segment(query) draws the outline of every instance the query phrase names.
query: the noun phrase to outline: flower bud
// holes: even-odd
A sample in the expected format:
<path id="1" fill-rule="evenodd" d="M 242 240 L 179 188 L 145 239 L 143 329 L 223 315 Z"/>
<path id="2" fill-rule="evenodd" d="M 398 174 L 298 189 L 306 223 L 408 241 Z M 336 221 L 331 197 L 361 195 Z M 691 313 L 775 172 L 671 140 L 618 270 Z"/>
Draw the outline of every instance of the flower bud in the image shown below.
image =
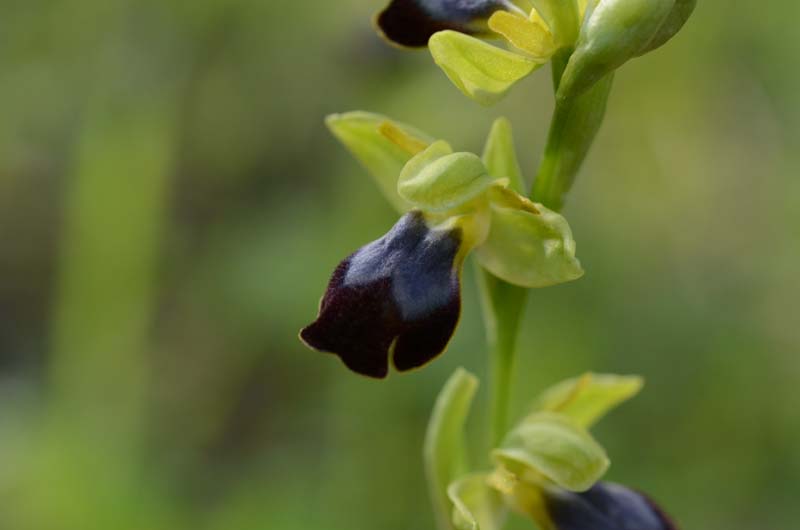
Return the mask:
<path id="1" fill-rule="evenodd" d="M 630 59 L 640 54 L 657 35 L 662 24 L 667 20 L 676 4 L 676 0 L 600 0 L 585 22 L 577 42 L 576 50 L 572 55 L 562 76 L 557 96 L 561 100 L 574 97 L 584 92 L 604 76 L 617 68 Z"/>

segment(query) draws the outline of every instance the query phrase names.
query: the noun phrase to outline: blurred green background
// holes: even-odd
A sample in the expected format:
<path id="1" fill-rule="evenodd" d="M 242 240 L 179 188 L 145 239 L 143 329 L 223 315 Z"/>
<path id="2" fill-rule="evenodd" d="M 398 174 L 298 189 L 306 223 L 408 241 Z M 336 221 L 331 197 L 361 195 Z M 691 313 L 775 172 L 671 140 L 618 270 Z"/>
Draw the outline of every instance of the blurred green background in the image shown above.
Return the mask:
<path id="1" fill-rule="evenodd" d="M 312 319 L 331 270 L 346 254 L 384 233 L 396 218 L 363 169 L 333 140 L 322 124 L 326 113 L 357 109 L 379 111 L 449 140 L 459 149 L 479 151 L 494 116 L 509 115 L 529 179 L 537 164 L 553 103 L 545 70 L 519 85 L 497 108 L 482 109 L 457 93 L 425 52 L 404 53 L 384 45 L 371 31 L 369 16 L 383 5 L 379 0 L 324 2 L 229 1 L 3 0 L 0 21 L 0 490 L 1 530 L 185 529 L 433 529 L 419 456 L 424 427 L 436 393 L 453 368 L 462 365 L 486 379 L 486 362 L 472 267 L 465 267 L 463 319 L 448 353 L 422 371 L 377 382 L 354 376 L 334 358 L 304 349 L 295 333 Z M 566 208 L 587 274 L 581 281 L 532 293 L 524 324 L 514 396 L 517 413 L 545 385 L 587 370 L 644 374 L 648 383 L 641 396 L 612 414 L 594 431 L 614 461 L 608 478 L 641 488 L 660 500 L 687 530 L 795 529 L 800 488 L 800 320 L 798 316 L 800 247 L 800 64 L 795 27 L 800 4 L 788 0 L 737 4 L 719 0 L 702 0 L 688 26 L 667 46 L 624 67 L 616 77 L 607 119 Z M 469 426 L 476 462 L 484 463 L 485 383 Z"/>

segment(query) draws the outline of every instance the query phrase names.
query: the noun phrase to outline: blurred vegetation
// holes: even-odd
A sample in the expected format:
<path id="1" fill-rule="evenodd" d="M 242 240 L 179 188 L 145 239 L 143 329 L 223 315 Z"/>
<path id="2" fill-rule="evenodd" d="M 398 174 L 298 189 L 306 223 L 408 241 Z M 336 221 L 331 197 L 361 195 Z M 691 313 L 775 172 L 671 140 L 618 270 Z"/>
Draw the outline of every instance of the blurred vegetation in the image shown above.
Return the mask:
<path id="1" fill-rule="evenodd" d="M 485 375 L 482 330 L 470 266 L 465 269 L 464 317 L 448 353 L 421 372 L 377 382 L 353 376 L 332 357 L 306 350 L 295 335 L 313 316 L 330 271 L 349 252 L 386 231 L 395 217 L 367 176 L 323 129 L 324 114 L 359 108 L 384 113 L 450 140 L 460 149 L 479 150 L 495 115 L 511 117 L 529 179 L 544 140 L 552 103 L 547 72 L 533 76 L 494 109 L 481 109 L 456 92 L 426 53 L 403 53 L 379 42 L 368 19 L 383 2 L 359 0 L 332 3 L 228 1 L 4 0 L 0 27 L 0 528 L 12 530 L 173 529 L 382 529 L 433 528 L 419 456 L 425 422 L 439 387 L 457 365 Z M 614 461 L 608 478 L 648 490 L 688 529 L 719 530 L 796 527 L 796 495 L 800 489 L 800 416 L 796 394 L 800 373 L 798 316 L 800 247 L 800 74 L 794 25 L 800 4 L 784 0 L 740 5 L 704 0 L 682 33 L 664 48 L 624 67 L 617 76 L 606 122 L 566 209 L 587 275 L 579 282 L 532 292 L 524 326 L 515 396 L 517 412 L 545 384 L 588 370 L 643 374 L 649 383 L 641 396 L 603 422 L 595 433 Z M 476 459 L 485 458 L 481 410 L 471 421 Z"/>

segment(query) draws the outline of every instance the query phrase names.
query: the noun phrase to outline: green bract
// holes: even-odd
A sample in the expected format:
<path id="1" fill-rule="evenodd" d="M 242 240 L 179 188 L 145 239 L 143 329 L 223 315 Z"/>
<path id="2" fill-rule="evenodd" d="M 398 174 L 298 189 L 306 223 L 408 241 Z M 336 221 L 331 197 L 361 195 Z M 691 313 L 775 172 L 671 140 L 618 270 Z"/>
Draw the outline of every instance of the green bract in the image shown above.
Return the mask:
<path id="1" fill-rule="evenodd" d="M 558 100 L 568 99 L 581 94 L 603 77 L 616 69 L 630 59 L 657 47 L 664 43 L 676 33 L 687 19 L 694 7 L 694 1 L 658 0 L 600 0 L 589 14 L 581 30 L 576 49 L 572 55 L 562 76 L 557 95 Z"/>
<path id="2" fill-rule="evenodd" d="M 565 416 L 556 414 L 540 413 L 526 418 L 510 432 L 500 447 L 491 452 L 493 459 L 521 480 L 534 482 L 543 478 L 548 479 L 559 486 L 574 491 L 585 491 L 603 476 L 609 465 L 609 461 L 602 447 L 593 439 L 589 433 Z"/>
<path id="3" fill-rule="evenodd" d="M 452 481 L 466 470 L 466 455 L 464 445 L 464 427 L 473 397 L 478 385 L 477 377 L 459 367 L 448 380 L 437 398 L 428 426 L 424 446 L 424 462 L 435 513 L 440 528 L 447 528 L 450 517 L 450 503 L 447 497 L 447 487 Z"/>
<path id="4" fill-rule="evenodd" d="M 690 16 L 696 6 L 697 0 L 675 0 L 675 3 L 670 13 L 661 25 L 655 35 L 647 45 L 640 50 L 639 55 L 644 54 L 661 46 L 674 36 L 683 26 Z"/>

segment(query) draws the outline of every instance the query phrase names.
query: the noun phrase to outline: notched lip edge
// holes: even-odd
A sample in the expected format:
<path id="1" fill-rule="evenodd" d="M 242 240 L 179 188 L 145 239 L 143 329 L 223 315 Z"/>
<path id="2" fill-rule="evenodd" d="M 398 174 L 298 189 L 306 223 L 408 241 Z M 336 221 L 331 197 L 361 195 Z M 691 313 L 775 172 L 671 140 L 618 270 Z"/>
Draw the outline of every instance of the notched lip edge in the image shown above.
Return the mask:
<path id="1" fill-rule="evenodd" d="M 343 364 L 348 371 L 359 376 L 369 380 L 382 380 L 386 379 L 389 373 L 388 366 L 388 362 L 386 371 L 381 375 L 376 375 L 368 374 L 354 370 L 345 363 L 344 360 L 340 354 L 336 352 L 319 348 L 309 343 L 303 335 L 303 332 L 313 324 L 311 324 L 302 328 L 297 334 L 298 339 L 308 348 L 316 352 L 332 355 L 336 356 L 341 364 Z M 392 346 L 393 348 L 394 343 L 393 341 Z"/>

